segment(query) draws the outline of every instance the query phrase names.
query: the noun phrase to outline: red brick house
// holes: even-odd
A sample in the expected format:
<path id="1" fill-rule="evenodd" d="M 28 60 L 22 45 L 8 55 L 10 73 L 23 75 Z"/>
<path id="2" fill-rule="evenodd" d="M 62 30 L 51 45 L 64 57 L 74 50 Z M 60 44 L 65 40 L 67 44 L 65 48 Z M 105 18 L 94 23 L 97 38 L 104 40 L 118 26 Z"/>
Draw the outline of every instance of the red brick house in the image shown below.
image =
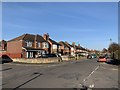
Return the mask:
<path id="1" fill-rule="evenodd" d="M 81 44 L 75 45 L 75 42 L 73 42 L 72 45 L 74 48 L 74 55 L 79 53 L 83 53 L 82 54 L 87 52 L 86 49 L 81 46 L 79 45 Z"/>
<path id="2" fill-rule="evenodd" d="M 86 49 L 81 46 L 80 45 L 80 44 L 76 45 L 75 46 L 75 52 L 76 54 L 87 55 L 87 53 L 88 53 Z"/>
<path id="3" fill-rule="evenodd" d="M 60 45 L 60 44 L 50 38 L 48 32 L 47 34 L 43 34 L 45 35 L 43 36 L 45 40 L 49 42 L 50 46 L 49 45 L 50 48 L 49 49 L 50 53 L 59 53 Z"/>
<path id="4" fill-rule="evenodd" d="M 74 56 L 75 54 L 75 50 L 74 46 L 73 46 L 67 42 L 65 40 L 65 43 L 68 47 L 69 45 L 70 51 L 70 55 Z"/>
<path id="5" fill-rule="evenodd" d="M 58 43 L 62 46 L 60 46 L 62 56 L 63 55 L 70 55 L 70 49 L 69 44 L 68 46 L 65 42 L 61 41 Z"/>
<path id="6" fill-rule="evenodd" d="M 50 52 L 49 49 L 49 43 L 41 36 L 37 34 L 38 35 L 28 34 L 24 34 L 20 36 L 8 41 L 7 44 L 7 54 L 12 58 L 35 58 L 35 57 L 45 53 L 49 53 Z"/>

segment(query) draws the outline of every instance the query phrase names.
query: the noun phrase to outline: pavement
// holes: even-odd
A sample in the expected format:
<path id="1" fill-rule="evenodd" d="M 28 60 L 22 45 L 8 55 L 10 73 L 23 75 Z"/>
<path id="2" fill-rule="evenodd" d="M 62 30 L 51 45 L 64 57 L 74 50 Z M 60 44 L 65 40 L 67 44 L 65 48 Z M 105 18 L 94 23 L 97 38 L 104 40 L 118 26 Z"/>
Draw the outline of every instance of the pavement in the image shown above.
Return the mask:
<path id="1" fill-rule="evenodd" d="M 14 90 L 21 88 L 80 88 L 84 86 L 90 88 L 118 88 L 118 66 L 105 63 L 100 63 L 95 59 L 89 59 L 85 60 L 81 60 L 64 62 L 59 63 L 47 64 L 28 64 L 10 63 L 6 63 L 2 65 L 2 70 L 1 68 L 0 72 L 2 72 L 2 87 L 5 88 L 14 88 Z"/>

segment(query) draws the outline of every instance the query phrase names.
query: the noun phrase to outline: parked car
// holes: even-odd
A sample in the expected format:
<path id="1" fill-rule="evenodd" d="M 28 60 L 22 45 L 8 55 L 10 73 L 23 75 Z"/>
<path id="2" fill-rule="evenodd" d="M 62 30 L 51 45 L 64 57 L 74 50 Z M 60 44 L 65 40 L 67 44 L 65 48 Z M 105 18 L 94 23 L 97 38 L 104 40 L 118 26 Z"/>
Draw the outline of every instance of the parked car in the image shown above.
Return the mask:
<path id="1" fill-rule="evenodd" d="M 8 63 L 13 61 L 10 57 L 6 55 L 2 55 L 2 57 L 0 57 L 0 64 Z"/>
<path id="2" fill-rule="evenodd" d="M 96 54 L 90 54 L 86 57 L 89 59 L 97 58 Z"/>
<path id="3" fill-rule="evenodd" d="M 120 65 L 120 60 L 115 59 L 111 59 L 106 61 L 107 64 Z"/>
<path id="4" fill-rule="evenodd" d="M 89 55 L 88 54 L 87 59 L 92 59 L 92 57 L 93 56 Z"/>
<path id="5" fill-rule="evenodd" d="M 39 57 L 37 58 L 52 58 L 57 57 L 59 62 L 63 61 L 62 60 L 62 57 L 58 54 L 43 54 Z"/>
<path id="6" fill-rule="evenodd" d="M 103 55 L 98 58 L 98 62 L 106 62 L 107 61 L 107 57 L 104 55 Z"/>

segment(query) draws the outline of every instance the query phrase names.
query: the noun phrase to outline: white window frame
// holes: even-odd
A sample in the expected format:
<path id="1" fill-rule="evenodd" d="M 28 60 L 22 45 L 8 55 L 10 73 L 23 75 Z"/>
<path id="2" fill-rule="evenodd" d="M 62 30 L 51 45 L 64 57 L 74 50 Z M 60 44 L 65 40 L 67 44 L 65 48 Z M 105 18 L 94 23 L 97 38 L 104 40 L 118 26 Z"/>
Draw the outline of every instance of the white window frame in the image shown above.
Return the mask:
<path id="1" fill-rule="evenodd" d="M 41 47 L 41 43 L 39 41 L 38 43 L 38 47 L 40 48 Z"/>
<path id="2" fill-rule="evenodd" d="M 43 42 L 42 45 L 43 48 L 49 48 L 48 43 L 47 42 Z"/>
<path id="3" fill-rule="evenodd" d="M 33 42 L 31 41 L 26 41 L 27 47 L 32 47 Z"/>
<path id="4" fill-rule="evenodd" d="M 57 45 L 55 44 L 53 44 L 52 47 L 53 49 L 57 49 Z"/>

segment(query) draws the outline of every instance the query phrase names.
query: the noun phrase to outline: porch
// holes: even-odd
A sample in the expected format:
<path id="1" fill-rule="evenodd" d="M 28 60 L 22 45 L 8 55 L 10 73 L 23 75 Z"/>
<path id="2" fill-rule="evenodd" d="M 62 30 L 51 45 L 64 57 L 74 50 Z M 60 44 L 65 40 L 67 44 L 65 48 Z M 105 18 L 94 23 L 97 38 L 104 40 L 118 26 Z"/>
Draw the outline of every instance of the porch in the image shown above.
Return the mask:
<path id="1" fill-rule="evenodd" d="M 30 48 L 26 47 L 28 48 L 23 48 L 25 49 L 26 57 L 27 58 L 35 58 L 39 57 L 43 54 L 49 53 L 46 51 L 47 50 L 36 48 L 32 48 L 28 47 Z"/>

